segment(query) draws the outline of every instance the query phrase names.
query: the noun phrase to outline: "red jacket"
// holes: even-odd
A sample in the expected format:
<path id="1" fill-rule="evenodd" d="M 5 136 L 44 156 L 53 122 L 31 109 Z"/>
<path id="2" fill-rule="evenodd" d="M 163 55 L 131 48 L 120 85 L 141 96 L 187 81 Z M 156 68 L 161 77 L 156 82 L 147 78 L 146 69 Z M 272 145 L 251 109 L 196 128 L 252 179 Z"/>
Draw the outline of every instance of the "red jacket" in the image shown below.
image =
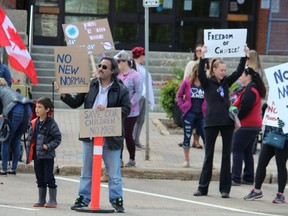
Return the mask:
<path id="1" fill-rule="evenodd" d="M 239 111 L 238 117 L 239 117 L 241 124 L 242 127 L 261 127 L 262 125 L 261 110 L 261 98 L 260 94 L 256 88 L 248 85 L 248 86 L 241 91 L 238 96 L 233 105 L 237 107 Z"/>

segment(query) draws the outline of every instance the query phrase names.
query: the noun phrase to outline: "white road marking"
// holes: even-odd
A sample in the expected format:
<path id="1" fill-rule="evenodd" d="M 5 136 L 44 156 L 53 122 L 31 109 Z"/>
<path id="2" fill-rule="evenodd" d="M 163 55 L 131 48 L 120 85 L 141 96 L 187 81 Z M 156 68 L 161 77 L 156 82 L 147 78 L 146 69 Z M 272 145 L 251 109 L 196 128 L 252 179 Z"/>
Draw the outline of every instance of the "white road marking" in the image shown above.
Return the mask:
<path id="1" fill-rule="evenodd" d="M 158 194 L 152 193 L 136 190 L 123 188 L 123 191 L 125 191 L 133 193 L 141 194 L 149 196 L 157 197 L 167 199 L 184 202 L 196 204 L 206 206 L 222 209 L 230 211 L 244 213 L 256 215 L 271 216 L 285 216 L 283 215 L 272 214 L 257 212 L 251 211 L 234 208 L 227 207 L 218 205 L 201 202 L 185 199 L 169 196 Z M 77 180 L 61 177 L 54 177 L 57 179 L 66 181 L 75 182 L 79 183 L 79 180 Z M 102 187 L 108 188 L 108 185 L 101 184 L 101 188 Z"/>
<path id="2" fill-rule="evenodd" d="M 0 207 L 7 208 L 15 209 L 24 210 L 34 211 L 38 211 L 38 209 L 31 208 L 19 207 L 12 206 L 6 205 L 0 205 Z"/>

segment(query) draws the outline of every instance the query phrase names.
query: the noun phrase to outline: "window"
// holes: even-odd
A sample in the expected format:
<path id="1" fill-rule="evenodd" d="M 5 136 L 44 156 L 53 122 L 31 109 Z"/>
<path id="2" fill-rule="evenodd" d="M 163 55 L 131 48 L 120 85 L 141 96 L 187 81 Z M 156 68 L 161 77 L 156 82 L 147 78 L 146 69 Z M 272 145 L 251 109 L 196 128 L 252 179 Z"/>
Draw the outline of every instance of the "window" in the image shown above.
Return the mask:
<path id="1" fill-rule="evenodd" d="M 220 17 L 221 15 L 220 11 L 221 7 L 221 1 L 217 0 L 182 0 L 180 1 L 179 2 L 179 6 L 178 10 L 180 15 L 182 16 L 191 17 Z"/>
<path id="2" fill-rule="evenodd" d="M 68 13 L 73 13 L 92 14 L 108 14 L 109 12 L 109 1 L 105 0 L 86 0 L 82 1 L 76 0 L 66 0 L 65 3 L 65 12 Z"/>
<path id="3" fill-rule="evenodd" d="M 58 15 L 44 14 L 35 14 L 34 17 L 34 35 L 37 36 L 53 37 L 57 37 Z"/>
<path id="4" fill-rule="evenodd" d="M 115 22 L 114 33 L 113 35 L 115 44 L 124 43 L 138 42 L 138 27 L 137 23 L 118 22 L 116 24 Z"/>
<path id="5" fill-rule="evenodd" d="M 116 0 L 115 4 L 116 8 L 115 7 L 116 13 L 138 13 L 140 9 L 138 6 L 139 4 L 140 6 L 140 1 L 141 1 L 141 6 L 142 4 L 142 0 L 121 0 Z"/>

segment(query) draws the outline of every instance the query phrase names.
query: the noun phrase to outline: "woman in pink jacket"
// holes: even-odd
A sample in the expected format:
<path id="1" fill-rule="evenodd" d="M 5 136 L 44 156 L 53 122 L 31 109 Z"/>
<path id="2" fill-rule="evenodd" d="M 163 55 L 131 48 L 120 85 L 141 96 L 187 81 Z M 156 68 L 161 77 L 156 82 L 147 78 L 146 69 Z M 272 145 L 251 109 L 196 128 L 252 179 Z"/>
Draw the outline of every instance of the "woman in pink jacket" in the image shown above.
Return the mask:
<path id="1" fill-rule="evenodd" d="M 183 112 L 183 120 L 184 138 L 183 145 L 185 161 L 184 162 L 183 167 L 190 167 L 189 160 L 190 142 L 193 129 L 195 124 L 197 125 L 197 128 L 203 140 L 204 145 L 205 144 L 204 135 L 204 117 L 206 110 L 206 106 L 207 106 L 206 102 L 204 98 L 204 91 L 198 78 L 198 63 L 193 66 L 192 70 L 187 78 L 185 78 L 180 87 L 177 93 L 177 103 L 180 108 Z"/>

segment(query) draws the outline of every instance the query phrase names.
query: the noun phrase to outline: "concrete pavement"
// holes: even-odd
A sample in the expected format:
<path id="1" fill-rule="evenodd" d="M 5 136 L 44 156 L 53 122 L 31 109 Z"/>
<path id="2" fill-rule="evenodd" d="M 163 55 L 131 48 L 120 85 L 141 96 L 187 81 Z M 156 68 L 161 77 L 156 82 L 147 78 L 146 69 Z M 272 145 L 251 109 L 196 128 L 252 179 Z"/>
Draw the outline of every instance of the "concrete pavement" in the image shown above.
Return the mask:
<path id="1" fill-rule="evenodd" d="M 150 156 L 149 160 L 146 160 L 147 156 L 145 148 L 136 152 L 136 168 L 122 168 L 122 176 L 135 178 L 164 179 L 198 180 L 200 175 L 204 156 L 204 149 L 199 149 L 191 148 L 190 153 L 190 168 L 183 168 L 182 165 L 184 158 L 183 149 L 177 145 L 183 139 L 183 135 L 170 135 L 169 133 L 158 119 L 163 119 L 167 118 L 165 113 L 158 113 L 149 112 L 149 136 Z M 67 175 L 71 174 L 76 175 L 80 175 L 82 160 L 82 154 L 81 143 L 78 139 L 79 131 L 79 111 L 71 109 L 55 109 L 54 114 L 56 120 L 60 128 L 62 135 L 62 142 L 56 151 L 55 165 L 57 168 L 57 172 L 63 175 Z M 221 136 L 218 136 L 215 149 L 214 160 L 213 180 L 218 180 L 221 163 L 221 150 L 222 146 L 221 141 Z M 265 182 L 275 183 L 277 180 L 277 170 L 274 157 L 267 168 L 267 175 Z M 25 165 L 24 163 L 19 163 L 18 172 L 33 172 L 33 163 L 29 165 Z M 146 126 L 144 124 L 140 139 L 142 144 L 146 144 Z M 123 157 L 124 163 L 128 163 L 128 152 L 126 147 L 123 152 Z M 258 158 L 259 149 L 254 157 L 256 170 Z M 258 144 L 258 150 L 260 147 Z"/>

